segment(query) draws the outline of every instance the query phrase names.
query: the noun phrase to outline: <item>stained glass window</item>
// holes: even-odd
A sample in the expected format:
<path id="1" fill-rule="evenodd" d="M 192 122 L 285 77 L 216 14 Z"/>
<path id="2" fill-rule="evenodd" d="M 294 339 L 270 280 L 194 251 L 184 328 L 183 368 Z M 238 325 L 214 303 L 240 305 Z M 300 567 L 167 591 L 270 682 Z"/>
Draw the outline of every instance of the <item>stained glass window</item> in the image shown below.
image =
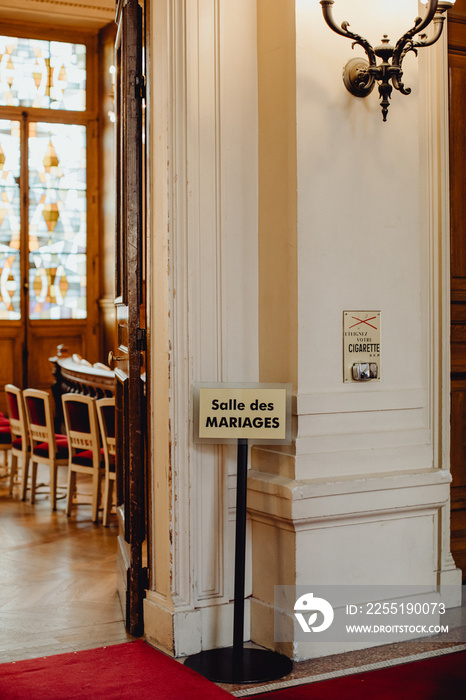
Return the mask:
<path id="1" fill-rule="evenodd" d="M 4 36 L 0 36 L 0 105 L 45 108 L 82 111 L 86 109 L 86 45 Z"/>
<path id="2" fill-rule="evenodd" d="M 20 254 L 20 125 L 18 121 L 0 120 L 0 277 L 0 319 L 17 320 L 21 317 L 20 299 L 21 289 Z"/>
<path id="3" fill-rule="evenodd" d="M 28 273 L 29 319 L 82 319 L 87 317 L 87 191 L 86 125 L 70 123 L 69 111 L 86 111 L 86 45 L 80 44 L 0 35 L 0 110 L 8 106 L 7 119 L 0 119 L 0 318 L 12 321 L 21 319 L 22 277 Z M 53 116 L 39 122 L 34 109 L 53 109 Z M 21 260 L 21 252 L 28 254 L 28 259 Z"/>
<path id="4" fill-rule="evenodd" d="M 86 216 L 86 127 L 81 125 L 42 123 L 31 123 L 29 127 L 29 284 L 30 306 L 29 311 L 31 319 L 65 319 L 86 317 L 86 246 L 87 239 Z"/>

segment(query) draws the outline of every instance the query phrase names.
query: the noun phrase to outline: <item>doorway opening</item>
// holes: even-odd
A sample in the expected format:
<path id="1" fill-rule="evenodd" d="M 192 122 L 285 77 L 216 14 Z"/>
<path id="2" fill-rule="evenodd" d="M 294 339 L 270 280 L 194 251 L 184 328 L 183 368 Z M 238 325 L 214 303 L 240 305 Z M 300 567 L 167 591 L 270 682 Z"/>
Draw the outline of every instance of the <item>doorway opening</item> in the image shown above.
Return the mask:
<path id="1" fill-rule="evenodd" d="M 0 326 L 0 388 L 6 384 L 50 390 L 53 380 L 50 358 L 56 355 L 57 345 L 62 345 L 91 363 L 107 361 L 108 351 L 125 344 L 117 335 L 115 306 L 115 209 L 114 121 L 118 110 L 117 77 L 114 68 L 116 30 L 114 1 L 95 9 L 100 18 L 67 18 L 66 24 L 50 29 L 51 23 L 10 21 L 2 24 L 1 34 L 7 36 L 0 59 L 0 87 L 4 82 L 5 104 L 0 105 L 0 142 L 4 155 L 0 154 L 0 165 L 12 190 L 4 187 L 0 201 L 0 252 L 2 256 Z M 11 66 L 16 64 L 29 72 L 29 77 L 18 82 L 27 83 L 32 92 L 48 100 L 69 81 L 72 91 L 67 110 L 57 101 L 51 105 L 29 100 L 30 104 L 21 103 Z M 42 513 L 35 505 L 36 523 L 41 522 L 41 533 L 50 526 L 47 537 L 50 541 L 56 526 L 62 535 L 72 535 L 73 525 L 60 508 L 51 514 L 49 503 Z M 114 565 L 116 575 L 116 547 L 119 528 L 127 535 L 126 526 L 131 519 L 123 506 L 128 494 L 124 485 L 120 490 L 118 519 L 114 518 L 108 531 L 100 526 L 94 536 L 105 541 L 112 537 L 115 544 Z M 79 82 L 76 76 L 79 55 L 86 86 L 82 109 L 78 106 Z M 73 55 L 76 63 L 61 65 L 55 61 L 58 44 L 66 44 L 66 56 Z M 139 381 L 141 383 L 139 358 L 144 351 L 144 325 L 140 324 L 137 332 Z M 21 517 L 32 516 L 35 508 L 10 498 Z M 129 436 L 142 429 L 130 420 L 130 429 L 119 452 L 126 455 Z M 77 527 L 80 533 L 87 529 L 86 517 L 78 510 Z M 0 390 L 0 410 L 7 410 L 3 394 Z M 53 181 L 51 187 L 45 187 L 44 182 Z M 141 397 L 141 421 L 144 414 Z M 12 227 L 13 213 L 17 223 Z M 15 162 L 12 152 L 19 154 Z"/>

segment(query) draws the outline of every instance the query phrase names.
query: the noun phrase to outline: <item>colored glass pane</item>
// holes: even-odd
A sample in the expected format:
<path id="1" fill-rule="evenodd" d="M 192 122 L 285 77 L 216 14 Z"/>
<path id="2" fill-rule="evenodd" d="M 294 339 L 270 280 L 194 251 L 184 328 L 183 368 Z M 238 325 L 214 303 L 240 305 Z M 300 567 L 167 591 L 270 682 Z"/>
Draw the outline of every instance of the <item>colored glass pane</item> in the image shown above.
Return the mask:
<path id="1" fill-rule="evenodd" d="M 46 108 L 83 111 L 86 107 L 86 45 L 4 36 L 0 36 L 0 105 Z"/>
<path id="2" fill-rule="evenodd" d="M 20 133 L 19 122 L 7 120 L 0 120 L 0 319 L 9 320 L 18 320 L 21 316 L 20 302 L 21 288 L 20 259 L 20 192 L 19 187 L 20 165 Z"/>
<path id="3" fill-rule="evenodd" d="M 86 206 L 86 126 L 45 123 L 35 123 L 30 125 L 29 140 L 29 271 L 30 319 L 43 319 L 86 318 L 86 247 L 87 243 Z"/>

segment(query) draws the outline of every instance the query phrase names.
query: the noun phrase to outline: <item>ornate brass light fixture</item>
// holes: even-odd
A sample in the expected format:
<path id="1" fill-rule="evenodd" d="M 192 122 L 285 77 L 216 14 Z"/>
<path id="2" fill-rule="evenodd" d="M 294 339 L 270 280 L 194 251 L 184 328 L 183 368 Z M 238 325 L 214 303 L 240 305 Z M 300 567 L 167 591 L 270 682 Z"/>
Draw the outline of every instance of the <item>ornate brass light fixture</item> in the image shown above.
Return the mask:
<path id="1" fill-rule="evenodd" d="M 368 59 L 360 58 L 354 58 L 349 60 L 344 69 L 343 80 L 346 87 L 350 93 L 358 97 L 368 97 L 377 82 L 381 101 L 383 121 L 386 121 L 390 99 L 393 88 L 405 95 L 410 94 L 411 89 L 405 87 L 402 81 L 402 64 L 405 57 L 411 51 L 417 55 L 417 49 L 433 45 L 441 36 L 447 11 L 454 5 L 455 0 L 446 1 L 438 0 L 426 0 L 427 4 L 425 16 L 416 18 L 413 27 L 409 30 L 392 46 L 387 35 L 383 36 L 381 45 L 373 48 L 369 42 L 361 36 L 348 30 L 349 24 L 346 20 L 339 26 L 333 18 L 333 10 L 334 0 L 320 0 L 324 18 L 328 26 L 336 33 L 353 40 L 353 46 L 358 45 L 364 49 Z M 433 22 L 433 30 L 431 36 L 421 33 Z M 380 63 L 376 63 L 378 58 L 382 59 Z M 413 39 L 418 34 L 418 40 Z"/>

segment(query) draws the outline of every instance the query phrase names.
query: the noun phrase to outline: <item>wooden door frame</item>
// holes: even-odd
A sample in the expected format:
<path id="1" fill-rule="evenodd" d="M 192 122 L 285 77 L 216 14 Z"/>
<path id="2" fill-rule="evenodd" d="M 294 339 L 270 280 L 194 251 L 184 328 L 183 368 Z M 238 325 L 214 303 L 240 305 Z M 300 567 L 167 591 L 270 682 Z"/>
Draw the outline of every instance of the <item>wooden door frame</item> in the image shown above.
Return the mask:
<path id="1" fill-rule="evenodd" d="M 118 335 L 118 355 L 116 408 L 117 424 L 117 492 L 120 530 L 118 555 L 120 578 L 119 586 L 120 596 L 124 604 L 127 630 L 135 636 L 143 634 L 143 600 L 147 583 L 147 573 L 143 560 L 143 546 L 146 530 L 145 494 L 146 490 L 145 428 L 144 393 L 141 371 L 146 338 L 143 287 L 144 208 L 143 121 L 144 80 L 142 59 L 143 43 L 143 25 L 142 8 L 136 0 L 117 3 L 117 30 L 116 49 L 117 58 L 116 103 L 117 125 L 117 160 L 116 165 L 117 183 L 116 260 L 116 300 Z"/>

